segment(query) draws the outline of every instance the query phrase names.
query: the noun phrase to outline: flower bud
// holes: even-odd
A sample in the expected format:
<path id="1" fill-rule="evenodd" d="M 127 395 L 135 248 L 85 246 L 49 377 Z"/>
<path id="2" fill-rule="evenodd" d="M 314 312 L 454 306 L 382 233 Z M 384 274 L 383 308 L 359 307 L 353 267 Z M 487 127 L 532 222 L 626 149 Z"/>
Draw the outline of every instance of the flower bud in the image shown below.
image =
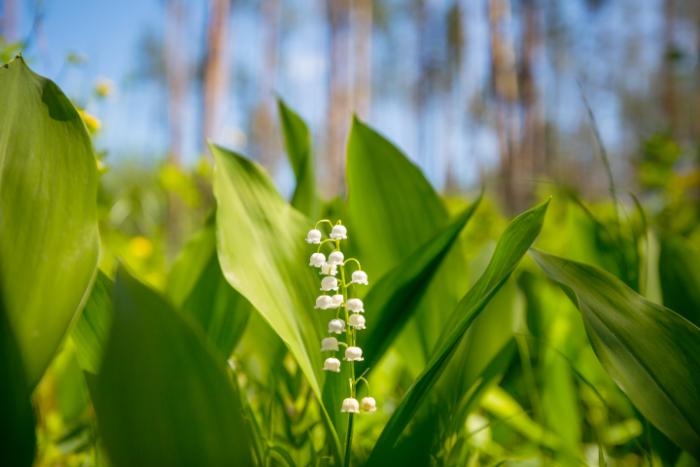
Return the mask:
<path id="1" fill-rule="evenodd" d="M 312 229 L 307 233 L 306 242 L 310 244 L 320 244 L 322 235 L 319 229 Z"/>
<path id="2" fill-rule="evenodd" d="M 326 337 L 328 338 L 323 338 L 321 344 L 321 351 L 338 351 L 339 347 L 337 339 L 334 337 Z"/>
<path id="3" fill-rule="evenodd" d="M 310 258 L 309 266 L 311 266 L 319 268 L 323 266 L 324 263 L 325 265 L 326 260 L 325 255 L 322 253 L 313 253 Z M 354 272 L 353 274 L 353 279 L 354 277 Z"/>
<path id="4" fill-rule="evenodd" d="M 347 309 L 352 312 L 360 313 L 364 313 L 363 301 L 357 298 L 352 298 L 347 301 Z"/>
<path id="5" fill-rule="evenodd" d="M 357 270 L 352 273 L 352 283 L 363 285 L 368 285 L 368 277 L 366 273 L 361 270 Z"/>
<path id="6" fill-rule="evenodd" d="M 371 413 L 376 412 L 376 402 L 374 398 L 372 397 L 364 397 L 361 401 L 360 405 L 363 412 L 366 412 Z"/>
<path id="7" fill-rule="evenodd" d="M 345 330 L 345 323 L 343 320 L 337 319 L 333 319 L 329 321 L 328 328 L 328 332 L 331 333 L 338 334 L 342 334 Z"/>
<path id="8" fill-rule="evenodd" d="M 341 225 L 335 225 L 332 229 L 330 236 L 331 239 L 340 240 L 342 240 L 347 239 L 347 230 L 345 226 Z"/>
<path id="9" fill-rule="evenodd" d="M 359 411 L 359 405 L 358 401 L 354 398 L 347 398 L 343 400 L 341 408 L 341 412 L 346 413 L 358 413 Z"/>
<path id="10" fill-rule="evenodd" d="M 318 297 L 317 296 L 315 308 L 318 309 L 325 310 L 331 308 L 332 303 L 332 299 L 330 296 L 326 295 L 322 295 Z"/>
<path id="11" fill-rule="evenodd" d="M 321 282 L 321 289 L 319 290 L 326 291 L 334 291 L 338 290 L 338 282 L 336 278 L 331 276 L 327 276 L 329 277 L 324 277 Z"/>
<path id="12" fill-rule="evenodd" d="M 350 315 L 348 324 L 355 329 L 360 330 L 364 330 L 365 328 L 365 319 L 363 315 L 358 313 L 359 314 L 352 314 Z"/>
<path id="13" fill-rule="evenodd" d="M 325 371 L 338 372 L 342 371 L 340 369 L 341 363 L 337 358 L 331 357 L 326 359 L 325 358 L 323 369 Z"/>
<path id="14" fill-rule="evenodd" d="M 362 356 L 362 349 L 358 347 L 350 346 L 346 348 L 345 353 L 345 360 L 348 361 L 362 361 L 364 360 Z"/>
<path id="15" fill-rule="evenodd" d="M 328 259 L 328 263 L 332 265 L 338 266 L 342 264 L 344 260 L 344 256 L 342 252 L 340 251 L 334 251 L 329 255 Z"/>

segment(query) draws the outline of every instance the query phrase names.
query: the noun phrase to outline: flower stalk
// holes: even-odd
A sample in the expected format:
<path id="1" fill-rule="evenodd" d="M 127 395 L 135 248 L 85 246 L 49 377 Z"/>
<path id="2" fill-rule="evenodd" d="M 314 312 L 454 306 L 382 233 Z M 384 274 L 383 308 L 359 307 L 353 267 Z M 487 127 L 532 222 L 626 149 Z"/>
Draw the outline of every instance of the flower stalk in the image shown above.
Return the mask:
<path id="1" fill-rule="evenodd" d="M 357 378 L 355 372 L 355 362 L 364 360 L 362 349 L 357 346 L 357 332 L 365 329 L 366 325 L 364 305 L 361 299 L 349 295 L 357 286 L 368 285 L 368 277 L 357 258 L 345 258 L 341 248 L 341 241 L 348 239 L 347 229 L 340 220 L 335 223 L 323 218 L 307 233 L 306 242 L 317 246 L 315 252 L 310 255 L 309 266 L 318 268 L 321 276 L 320 287 L 321 295 L 316 299 L 315 308 L 321 310 L 335 309 L 335 318 L 328 320 L 328 336 L 322 340 L 321 351 L 333 354 L 325 359 L 323 369 L 331 374 L 341 372 L 341 365 L 349 365 L 349 394 L 342 402 L 340 409 L 342 413 L 348 413 L 348 426 L 345 451 L 345 465 L 350 466 L 353 431 L 353 418 L 356 413 L 372 413 L 376 411 L 376 400 L 368 395 L 358 402 L 357 395 L 358 383 L 363 382 L 369 392 L 369 384 L 365 376 L 366 370 Z M 321 228 L 327 225 L 331 230 L 325 239 Z M 323 247 L 332 247 L 326 256 L 322 251 Z M 341 334 L 345 334 L 344 343 L 339 340 Z M 342 352 L 343 359 L 336 356 L 336 352 Z M 351 263 L 353 268 L 349 270 Z"/>

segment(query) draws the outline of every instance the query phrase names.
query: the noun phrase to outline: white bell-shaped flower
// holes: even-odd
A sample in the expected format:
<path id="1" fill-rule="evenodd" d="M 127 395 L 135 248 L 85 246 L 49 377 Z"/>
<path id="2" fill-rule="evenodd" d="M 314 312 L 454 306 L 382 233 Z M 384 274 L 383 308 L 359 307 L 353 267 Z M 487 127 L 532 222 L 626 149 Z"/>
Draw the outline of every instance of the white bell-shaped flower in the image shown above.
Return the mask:
<path id="1" fill-rule="evenodd" d="M 340 240 L 342 240 L 347 239 L 347 230 L 345 226 L 341 225 L 335 225 L 332 229 L 330 236 L 331 239 Z"/>
<path id="2" fill-rule="evenodd" d="M 371 413 L 376 412 L 376 400 L 372 397 L 363 397 L 360 402 L 361 410 L 364 412 Z"/>
<path id="3" fill-rule="evenodd" d="M 313 253 L 310 258 L 309 265 L 314 267 L 321 268 L 326 261 L 325 255 L 323 253 L 317 252 L 319 253 Z M 353 274 L 353 279 L 354 277 L 354 272 Z"/>
<path id="4" fill-rule="evenodd" d="M 350 346 L 346 348 L 345 353 L 345 360 L 348 361 L 362 361 L 364 360 L 362 356 L 362 349 L 358 347 L 352 346 Z"/>
<path id="5" fill-rule="evenodd" d="M 320 244 L 322 236 L 322 234 L 320 230 L 316 229 L 312 229 L 307 233 L 306 242 L 310 244 Z"/>
<path id="6" fill-rule="evenodd" d="M 355 329 L 360 330 L 364 330 L 365 328 L 365 319 L 363 315 L 358 313 L 354 314 L 351 314 L 348 321 L 349 326 L 353 327 Z"/>
<path id="7" fill-rule="evenodd" d="M 364 308 L 362 300 L 357 298 L 352 298 L 347 301 L 347 309 L 352 312 L 358 313 L 362 313 L 364 312 Z"/>
<path id="8" fill-rule="evenodd" d="M 321 284 L 321 291 L 337 291 L 338 289 L 338 282 L 336 278 L 331 276 L 327 276 L 322 279 Z"/>
<path id="9" fill-rule="evenodd" d="M 334 276 L 337 274 L 337 267 L 335 264 L 331 264 L 326 262 L 321 267 L 321 272 L 323 275 Z"/>
<path id="10" fill-rule="evenodd" d="M 343 400 L 341 408 L 341 412 L 346 413 L 359 413 L 359 402 L 354 398 L 347 398 Z"/>
<path id="11" fill-rule="evenodd" d="M 326 359 L 325 358 L 323 369 L 324 371 L 339 372 L 340 372 L 341 362 L 337 358 L 331 357 Z"/>
<path id="12" fill-rule="evenodd" d="M 339 319 L 333 319 L 329 321 L 328 328 L 328 332 L 331 333 L 338 334 L 342 334 L 345 330 L 345 323 L 343 320 Z"/>
<path id="13" fill-rule="evenodd" d="M 315 308 L 318 309 L 325 310 L 331 308 L 332 303 L 332 299 L 330 296 L 326 295 L 322 295 L 318 297 L 317 296 Z"/>
<path id="14" fill-rule="evenodd" d="M 326 337 L 328 338 L 323 338 L 321 342 L 321 351 L 338 351 L 339 349 L 339 345 L 337 339 L 334 337 Z"/>
<path id="15" fill-rule="evenodd" d="M 352 283 L 363 285 L 368 285 L 368 277 L 366 273 L 361 270 L 357 270 L 352 273 Z"/>
<path id="16" fill-rule="evenodd" d="M 344 298 L 342 294 L 336 294 L 331 297 L 331 299 L 332 303 L 331 308 L 337 308 L 343 305 Z"/>
<path id="17" fill-rule="evenodd" d="M 342 265 L 344 260 L 344 256 L 342 252 L 340 251 L 334 251 L 329 255 L 328 259 L 328 263 L 332 265 L 338 266 Z"/>

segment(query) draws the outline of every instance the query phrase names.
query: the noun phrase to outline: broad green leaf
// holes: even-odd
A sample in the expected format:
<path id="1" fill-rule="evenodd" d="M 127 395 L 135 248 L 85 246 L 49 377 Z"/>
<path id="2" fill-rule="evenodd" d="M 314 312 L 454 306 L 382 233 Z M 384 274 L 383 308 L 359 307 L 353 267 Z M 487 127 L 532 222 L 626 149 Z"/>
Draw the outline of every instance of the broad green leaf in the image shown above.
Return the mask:
<path id="1" fill-rule="evenodd" d="M 245 329 L 251 310 L 250 304 L 224 280 L 216 252 L 215 225 L 206 225 L 185 247 L 173 266 L 168 279 L 167 292 L 179 310 L 192 316 L 196 322 L 200 325 L 212 344 L 220 351 L 224 358 L 228 358 Z"/>
<path id="2" fill-rule="evenodd" d="M 31 395 L 31 390 L 27 383 L 18 346 L 7 318 L 4 304 L 0 295 L 0 382 L 0 426 L 0 464 L 10 466 L 29 466 L 33 465 L 36 441 L 34 416 L 30 399 Z"/>
<path id="3" fill-rule="evenodd" d="M 679 237 L 661 236 L 661 249 L 659 259 L 659 277 L 661 284 L 664 305 L 674 310 L 700 327 L 700 253 L 688 242 Z"/>
<path id="4" fill-rule="evenodd" d="M 440 343 L 422 374 L 408 391 L 384 428 L 370 457 L 369 463 L 375 465 L 384 464 L 391 457 L 395 444 L 412 418 L 438 380 L 451 359 L 463 336 L 485 307 L 506 281 L 539 233 L 544 219 L 548 202 L 545 202 L 517 216 L 508 226 L 499 240 L 487 268 L 461 301 L 446 324 Z"/>
<path id="5" fill-rule="evenodd" d="M 214 190 L 217 201 L 217 250 L 222 270 L 227 281 L 247 299 L 285 343 L 301 368 L 318 400 L 322 400 L 322 364 L 319 346 L 322 327 L 321 315 L 313 309 L 318 286 L 308 265 L 309 249 L 303 240 L 311 222 L 283 200 L 268 177 L 259 166 L 243 157 L 212 144 L 210 148 L 216 163 Z M 330 429 L 335 442 L 336 454 L 341 453 L 335 430 Z"/>
<path id="6" fill-rule="evenodd" d="M 347 151 L 348 211 L 353 228 L 349 233 L 350 239 L 358 244 L 363 256 L 362 261 L 374 278 L 381 276 L 434 236 L 437 231 L 448 223 L 448 214 L 438 195 L 420 171 L 401 151 L 375 131 L 355 118 L 350 133 Z"/>
<path id="7" fill-rule="evenodd" d="M 350 224 L 349 237 L 352 243 L 356 245 L 361 260 L 370 277 L 377 279 L 400 264 L 406 258 L 433 238 L 450 222 L 448 212 L 439 196 L 421 172 L 397 147 L 371 128 L 355 118 L 350 133 L 347 151 L 348 210 Z M 411 321 L 400 337 L 398 344 L 402 351 L 417 350 L 416 367 L 421 368 L 436 344 L 444 321 L 466 290 L 451 272 L 466 267 L 459 242 L 454 242 L 452 249 L 434 275 Z"/>
<path id="8" fill-rule="evenodd" d="M 678 445 L 696 455 L 700 455 L 700 379 L 700 328 L 673 311 L 647 300 L 628 287 L 613 275 L 594 267 L 532 250 L 532 256 L 549 277 L 562 285 L 582 313 L 589 338 L 598 357 L 606 370 L 644 416 Z"/>
<path id="9" fill-rule="evenodd" d="M 316 189 L 315 172 L 311 134 L 306 124 L 300 116 L 289 107 L 282 99 L 278 99 L 278 106 L 283 133 L 286 151 L 296 178 L 296 187 L 292 199 L 292 206 L 313 219 L 318 215 L 319 207 L 319 201 Z"/>
<path id="10" fill-rule="evenodd" d="M 430 281 L 458 236 L 471 217 L 481 201 L 481 196 L 460 214 L 454 221 L 379 280 L 372 288 L 364 300 L 365 308 L 372 312 L 372 322 L 365 334 L 359 333 L 360 342 L 366 356 L 365 365 L 371 368 L 391 345 L 395 338 L 411 317 L 427 288 Z"/>
<path id="11" fill-rule="evenodd" d="M 113 282 L 102 271 L 98 271 L 97 277 L 93 285 L 91 293 L 86 305 L 71 333 L 71 337 L 75 345 L 76 351 L 76 357 L 81 368 L 93 374 L 98 374 L 104 352 L 104 348 L 108 338 L 113 316 L 112 303 Z"/>
<path id="12" fill-rule="evenodd" d="M 96 210 L 97 178 L 96 162 L 90 140 L 80 116 L 71 103 L 53 82 L 32 72 L 20 57 L 0 69 L 0 214 L 0 290 L 4 298 L 9 321 L 21 352 L 30 386 L 35 385 L 48 365 L 82 302 L 87 299 L 90 284 L 95 274 L 98 252 L 97 214 Z"/>
<path id="13" fill-rule="evenodd" d="M 114 466 L 148 465 L 252 465 L 251 435 L 241 407 L 240 397 L 230 379 L 224 364 L 199 330 L 156 293 L 120 269 L 114 284 L 114 321 L 100 373 L 92 387 L 93 399 L 103 443 Z"/>

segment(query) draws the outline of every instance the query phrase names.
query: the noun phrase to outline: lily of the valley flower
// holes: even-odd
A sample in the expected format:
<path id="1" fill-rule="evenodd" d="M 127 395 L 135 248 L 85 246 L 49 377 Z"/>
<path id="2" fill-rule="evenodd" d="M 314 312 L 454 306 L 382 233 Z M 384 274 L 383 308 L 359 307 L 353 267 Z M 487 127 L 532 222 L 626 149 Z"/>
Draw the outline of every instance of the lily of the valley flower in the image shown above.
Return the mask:
<path id="1" fill-rule="evenodd" d="M 329 277 L 324 277 L 321 282 L 321 291 L 337 291 L 338 289 L 338 282 L 336 278 L 331 276 L 327 276 Z"/>
<path id="2" fill-rule="evenodd" d="M 352 273 L 352 283 L 354 283 L 360 285 L 368 285 L 368 277 L 366 273 L 361 270 L 357 270 Z"/>
<path id="3" fill-rule="evenodd" d="M 331 264 L 326 262 L 321 266 L 321 272 L 323 275 L 334 276 L 337 274 L 337 267 L 335 264 Z"/>
<path id="4" fill-rule="evenodd" d="M 324 254 L 319 252 L 320 253 L 313 253 L 310 258 L 309 266 L 320 268 L 325 264 L 326 260 L 325 256 Z M 354 279 L 354 272 L 353 274 L 353 281 Z"/>
<path id="5" fill-rule="evenodd" d="M 352 327 L 357 330 L 364 330 L 365 328 L 365 319 L 363 315 L 358 313 L 354 314 L 349 315 L 348 325 Z"/>
<path id="6" fill-rule="evenodd" d="M 331 239 L 338 240 L 343 240 L 347 239 L 347 230 L 345 226 L 341 225 L 335 225 L 332 229 L 330 236 Z"/>
<path id="7" fill-rule="evenodd" d="M 325 359 L 323 369 L 324 371 L 339 372 L 341 371 L 340 368 L 341 363 L 338 359 L 333 357 L 328 357 L 330 358 Z"/>
<path id="8" fill-rule="evenodd" d="M 322 234 L 319 229 L 312 229 L 307 233 L 306 242 L 310 244 L 320 244 L 321 240 Z"/>
<path id="9" fill-rule="evenodd" d="M 334 251 L 329 255 L 328 260 L 328 264 L 336 266 L 338 266 L 342 265 L 344 260 L 344 256 L 342 252 L 340 251 Z"/>
<path id="10" fill-rule="evenodd" d="M 347 309 L 352 312 L 357 313 L 363 313 L 364 311 L 363 301 L 357 298 L 352 298 L 347 301 Z"/>
<path id="11" fill-rule="evenodd" d="M 326 295 L 322 295 L 318 297 L 317 296 L 315 308 L 318 309 L 324 310 L 329 309 L 332 305 L 332 299 L 330 296 Z"/>
<path id="12" fill-rule="evenodd" d="M 345 360 L 348 361 L 362 361 L 364 360 L 362 356 L 362 349 L 358 347 L 350 346 L 345 350 Z"/>
<path id="13" fill-rule="evenodd" d="M 342 334 L 345 330 L 345 323 L 343 320 L 337 319 L 333 319 L 329 321 L 328 328 L 328 332 L 331 333 L 338 334 Z"/>
<path id="14" fill-rule="evenodd" d="M 365 397 L 361 400 L 360 404 L 362 411 L 365 412 L 371 413 L 376 412 L 376 402 L 374 398 L 372 397 Z"/>
<path id="15" fill-rule="evenodd" d="M 343 305 L 343 303 L 344 299 L 342 294 L 336 294 L 331 297 L 331 308 L 337 308 Z"/>
<path id="16" fill-rule="evenodd" d="M 348 413 L 358 413 L 359 411 L 359 405 L 358 401 L 354 398 L 350 397 L 352 398 L 347 398 L 343 400 L 341 408 L 341 412 Z"/>
<path id="17" fill-rule="evenodd" d="M 328 338 L 323 338 L 321 342 L 321 351 L 338 351 L 339 349 L 339 345 L 337 339 L 334 337 L 326 337 Z"/>

